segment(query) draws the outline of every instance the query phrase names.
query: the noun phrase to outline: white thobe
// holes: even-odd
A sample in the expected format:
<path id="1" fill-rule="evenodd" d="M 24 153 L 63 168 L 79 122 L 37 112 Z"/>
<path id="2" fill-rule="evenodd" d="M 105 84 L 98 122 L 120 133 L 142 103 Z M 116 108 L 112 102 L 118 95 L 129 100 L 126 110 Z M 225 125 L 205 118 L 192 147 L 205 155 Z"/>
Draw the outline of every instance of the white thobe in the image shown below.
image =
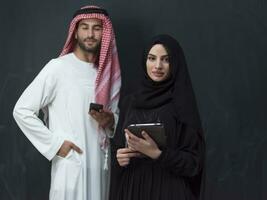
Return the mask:
<path id="1" fill-rule="evenodd" d="M 64 56 L 51 60 L 41 71 L 23 93 L 16 104 L 13 114 L 16 121 L 23 132 L 31 142 L 48 160 L 52 160 L 51 182 L 50 193 L 50 200 L 102 200 L 107 199 L 109 178 L 109 172 L 103 169 L 105 157 L 105 153 L 101 150 L 98 139 L 98 124 L 88 113 L 89 106 L 90 102 L 94 102 L 95 81 L 97 74 L 97 70 L 93 64 L 82 61 L 77 58 L 73 52 Z M 69 140 L 82 149 L 83 153 L 81 154 L 71 150 L 65 158 L 60 157 L 56 155 L 64 140 Z M 48 114 L 48 124 L 46 127 L 38 117 L 38 113 L 40 109 L 44 109 Z M 112 112 L 117 113 L 117 105 L 109 106 Z M 117 114 L 115 116 L 117 122 Z"/>

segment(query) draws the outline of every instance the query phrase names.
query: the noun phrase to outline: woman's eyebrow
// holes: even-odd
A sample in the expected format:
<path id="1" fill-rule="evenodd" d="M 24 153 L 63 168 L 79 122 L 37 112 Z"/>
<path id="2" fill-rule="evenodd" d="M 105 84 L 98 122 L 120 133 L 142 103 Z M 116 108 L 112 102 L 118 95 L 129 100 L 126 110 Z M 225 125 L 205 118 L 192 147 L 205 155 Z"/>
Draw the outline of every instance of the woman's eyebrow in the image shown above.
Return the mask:
<path id="1" fill-rule="evenodd" d="M 168 57 L 169 55 L 167 53 L 166 55 L 162 55 L 161 57 Z"/>

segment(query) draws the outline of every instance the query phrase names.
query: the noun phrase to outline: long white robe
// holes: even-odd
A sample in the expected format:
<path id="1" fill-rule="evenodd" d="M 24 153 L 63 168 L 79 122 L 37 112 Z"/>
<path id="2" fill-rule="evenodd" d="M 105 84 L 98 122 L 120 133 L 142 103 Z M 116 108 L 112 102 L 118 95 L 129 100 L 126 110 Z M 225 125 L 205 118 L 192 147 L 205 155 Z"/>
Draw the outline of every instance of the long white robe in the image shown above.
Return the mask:
<path id="1" fill-rule="evenodd" d="M 22 94 L 15 106 L 13 114 L 16 121 L 23 132 L 31 142 L 48 160 L 52 160 L 50 200 L 102 200 L 107 199 L 109 179 L 109 172 L 103 169 L 105 157 L 104 153 L 100 148 L 98 137 L 98 125 L 96 121 L 88 115 L 88 111 L 90 102 L 94 102 L 94 96 L 95 82 L 97 71 L 93 64 L 81 61 L 72 53 L 51 60 L 41 71 L 33 81 Z M 70 153 L 64 158 L 55 155 L 65 140 L 68 140 L 74 143 L 82 149 L 83 153 L 79 154 L 71 149 Z M 48 113 L 48 122 L 49 126 L 45 126 L 41 120 L 37 117 L 40 109 L 45 109 Z M 110 108 L 113 112 L 117 122 L 117 105 L 111 105 Z"/>

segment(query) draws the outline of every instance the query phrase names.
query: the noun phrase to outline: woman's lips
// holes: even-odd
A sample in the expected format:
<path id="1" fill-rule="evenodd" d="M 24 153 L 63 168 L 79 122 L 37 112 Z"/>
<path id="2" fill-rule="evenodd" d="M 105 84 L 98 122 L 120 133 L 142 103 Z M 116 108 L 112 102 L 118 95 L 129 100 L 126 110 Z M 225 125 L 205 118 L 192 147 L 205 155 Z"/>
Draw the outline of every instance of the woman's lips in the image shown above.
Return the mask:
<path id="1" fill-rule="evenodd" d="M 157 77 L 161 77 L 165 74 L 163 72 L 159 72 L 155 71 L 153 72 L 152 70 L 152 74 Z"/>

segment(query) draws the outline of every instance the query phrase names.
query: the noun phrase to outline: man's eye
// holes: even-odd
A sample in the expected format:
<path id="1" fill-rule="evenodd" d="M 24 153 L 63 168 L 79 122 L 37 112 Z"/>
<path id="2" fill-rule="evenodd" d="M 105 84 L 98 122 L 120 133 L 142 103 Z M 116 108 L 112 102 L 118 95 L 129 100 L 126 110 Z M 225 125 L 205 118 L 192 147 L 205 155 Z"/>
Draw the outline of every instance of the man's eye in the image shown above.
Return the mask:
<path id="1" fill-rule="evenodd" d="M 101 31 L 102 29 L 102 27 L 95 27 L 94 30 L 97 31 Z"/>

